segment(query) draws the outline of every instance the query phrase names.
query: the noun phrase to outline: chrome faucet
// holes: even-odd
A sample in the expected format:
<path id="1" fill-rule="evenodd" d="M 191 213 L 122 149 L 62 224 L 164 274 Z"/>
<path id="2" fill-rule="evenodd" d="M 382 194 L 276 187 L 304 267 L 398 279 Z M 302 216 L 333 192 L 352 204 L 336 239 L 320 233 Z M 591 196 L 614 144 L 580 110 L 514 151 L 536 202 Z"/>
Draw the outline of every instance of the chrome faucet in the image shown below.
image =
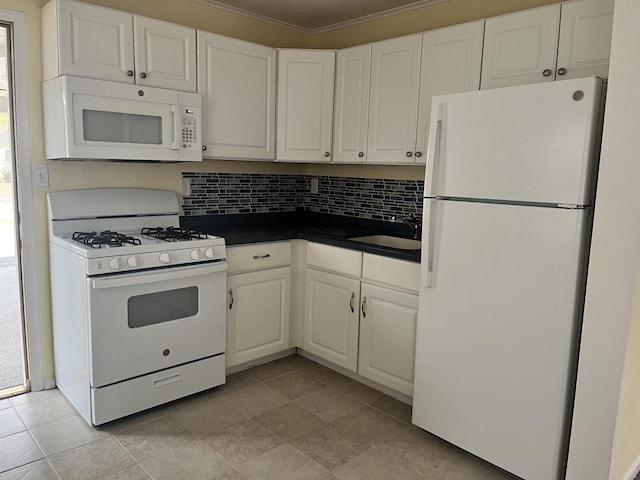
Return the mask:
<path id="1" fill-rule="evenodd" d="M 407 217 L 403 218 L 403 222 L 407 224 L 411 229 L 412 234 L 412 238 L 416 239 L 420 239 L 421 233 L 421 224 L 414 214 L 411 214 Z"/>

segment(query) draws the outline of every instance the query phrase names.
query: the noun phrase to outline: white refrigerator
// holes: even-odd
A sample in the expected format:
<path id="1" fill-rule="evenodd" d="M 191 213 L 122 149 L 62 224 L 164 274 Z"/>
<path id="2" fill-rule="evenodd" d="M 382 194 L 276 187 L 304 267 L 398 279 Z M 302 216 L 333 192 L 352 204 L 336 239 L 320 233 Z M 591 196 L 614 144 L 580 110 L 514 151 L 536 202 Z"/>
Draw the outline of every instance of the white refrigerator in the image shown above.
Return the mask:
<path id="1" fill-rule="evenodd" d="M 422 275 L 417 328 L 413 413 L 414 424 L 526 480 L 563 479 L 573 398 L 599 142 L 602 119 L 603 82 L 595 77 L 547 83 L 440 96 L 433 99 L 423 215 Z"/>

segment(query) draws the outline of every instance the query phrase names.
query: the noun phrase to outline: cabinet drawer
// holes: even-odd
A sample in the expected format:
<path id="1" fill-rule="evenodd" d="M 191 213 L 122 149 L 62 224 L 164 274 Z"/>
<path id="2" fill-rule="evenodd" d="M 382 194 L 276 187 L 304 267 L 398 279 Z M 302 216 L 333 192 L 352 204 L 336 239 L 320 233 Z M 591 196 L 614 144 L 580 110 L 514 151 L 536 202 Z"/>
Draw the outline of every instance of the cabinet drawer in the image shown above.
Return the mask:
<path id="1" fill-rule="evenodd" d="M 418 292 L 420 283 L 420 277 L 421 273 L 420 264 L 413 262 L 365 253 L 363 256 L 363 269 L 362 274 L 363 280 L 387 285 L 410 291 Z"/>
<path id="2" fill-rule="evenodd" d="M 337 247 L 321 244 L 309 242 L 307 246 L 307 266 L 315 267 L 320 269 L 339 273 L 355 277 L 360 277 L 362 264 L 362 253 Z"/>
<path id="3" fill-rule="evenodd" d="M 246 271 L 261 270 L 290 265 L 291 261 L 291 242 L 280 242 L 276 243 L 263 243 L 239 246 L 227 247 L 227 259 L 229 266 L 228 274 Z"/>

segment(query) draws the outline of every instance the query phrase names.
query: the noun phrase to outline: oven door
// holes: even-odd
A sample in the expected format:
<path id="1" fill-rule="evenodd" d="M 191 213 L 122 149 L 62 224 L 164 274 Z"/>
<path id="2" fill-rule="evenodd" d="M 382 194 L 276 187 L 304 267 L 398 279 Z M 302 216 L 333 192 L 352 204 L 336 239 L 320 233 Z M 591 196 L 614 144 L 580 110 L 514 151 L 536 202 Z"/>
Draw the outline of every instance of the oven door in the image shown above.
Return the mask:
<path id="1" fill-rule="evenodd" d="M 100 387 L 148 373 L 224 353 L 226 346 L 226 262 L 195 265 L 88 279 L 90 326 L 91 370 L 90 381 L 92 387 Z"/>

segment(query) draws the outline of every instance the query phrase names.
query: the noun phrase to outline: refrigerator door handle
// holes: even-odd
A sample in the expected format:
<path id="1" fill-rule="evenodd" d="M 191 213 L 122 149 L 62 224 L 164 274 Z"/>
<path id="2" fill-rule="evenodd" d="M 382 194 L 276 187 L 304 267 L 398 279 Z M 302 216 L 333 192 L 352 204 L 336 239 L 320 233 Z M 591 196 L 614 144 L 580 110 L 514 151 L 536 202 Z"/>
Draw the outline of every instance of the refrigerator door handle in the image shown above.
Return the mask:
<path id="1" fill-rule="evenodd" d="M 426 164 L 425 187 L 425 196 L 429 196 L 433 194 L 435 165 L 436 161 L 439 161 L 440 148 L 440 144 L 442 132 L 444 111 L 444 104 L 441 103 L 433 105 L 431 112 L 430 126 L 429 134 Z"/>
<path id="2" fill-rule="evenodd" d="M 424 198 L 423 215 L 422 249 L 421 278 L 422 286 L 426 288 L 432 288 L 433 272 L 433 256 L 434 228 L 435 217 L 432 210 L 437 198 Z"/>

